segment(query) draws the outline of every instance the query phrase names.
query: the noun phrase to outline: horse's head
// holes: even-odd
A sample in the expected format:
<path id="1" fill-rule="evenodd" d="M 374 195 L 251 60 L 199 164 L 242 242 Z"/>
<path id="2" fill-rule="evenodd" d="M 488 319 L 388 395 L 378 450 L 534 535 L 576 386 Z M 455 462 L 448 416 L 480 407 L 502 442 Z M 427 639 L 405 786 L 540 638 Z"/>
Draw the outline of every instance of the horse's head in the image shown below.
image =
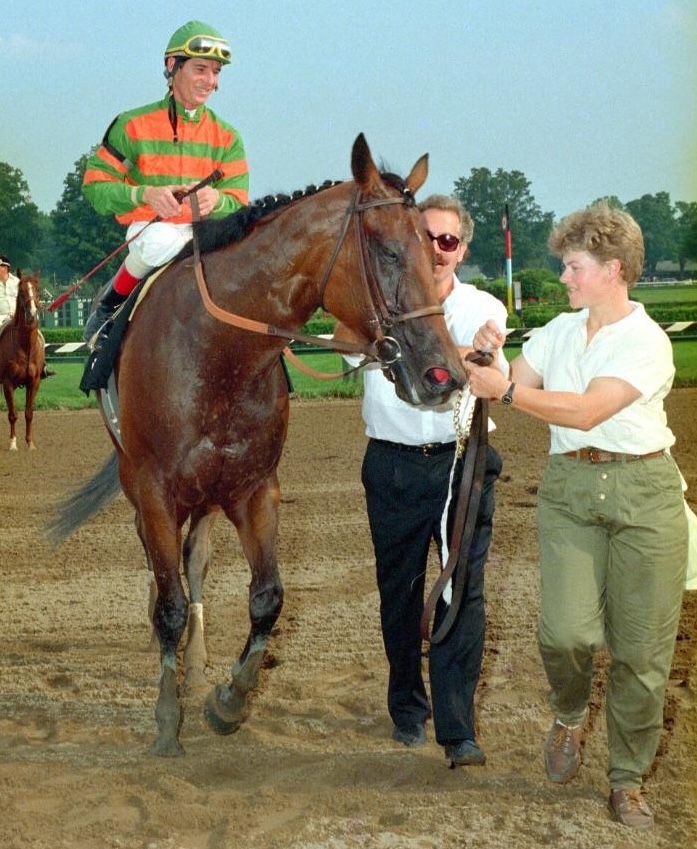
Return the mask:
<path id="1" fill-rule="evenodd" d="M 466 378 L 458 352 L 448 332 L 434 282 L 432 249 L 424 237 L 414 196 L 425 180 L 428 172 L 427 154 L 418 160 L 406 179 L 379 173 L 365 139 L 361 133 L 354 144 L 352 154 L 352 171 L 355 183 L 354 194 L 347 214 L 346 228 L 352 218 L 356 236 L 353 251 L 343 251 L 344 257 L 327 277 L 323 299 L 326 306 L 358 339 L 372 343 L 373 351 L 393 380 L 398 396 L 408 402 L 432 406 L 444 402 L 452 391 L 463 386 Z M 348 300 L 344 284 L 347 278 L 358 284 L 357 292 Z M 354 267 L 349 267 L 351 253 Z"/>
<path id="2" fill-rule="evenodd" d="M 29 326 L 38 323 L 40 294 L 40 285 L 38 275 L 21 275 L 19 280 L 15 316 L 15 322 Z"/>

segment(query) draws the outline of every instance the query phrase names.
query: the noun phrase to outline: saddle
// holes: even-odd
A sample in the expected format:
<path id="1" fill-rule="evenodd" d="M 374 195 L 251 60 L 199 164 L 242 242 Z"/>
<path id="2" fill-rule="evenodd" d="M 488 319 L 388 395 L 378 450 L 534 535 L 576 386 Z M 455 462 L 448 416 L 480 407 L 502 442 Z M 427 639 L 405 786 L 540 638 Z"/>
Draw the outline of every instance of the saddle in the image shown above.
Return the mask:
<path id="1" fill-rule="evenodd" d="M 90 342 L 92 349 L 84 369 L 79 387 L 88 397 L 90 392 L 108 388 L 110 379 L 126 328 L 133 314 L 155 281 L 169 265 L 169 262 L 142 280 L 109 320 L 101 327 L 95 339 Z"/>

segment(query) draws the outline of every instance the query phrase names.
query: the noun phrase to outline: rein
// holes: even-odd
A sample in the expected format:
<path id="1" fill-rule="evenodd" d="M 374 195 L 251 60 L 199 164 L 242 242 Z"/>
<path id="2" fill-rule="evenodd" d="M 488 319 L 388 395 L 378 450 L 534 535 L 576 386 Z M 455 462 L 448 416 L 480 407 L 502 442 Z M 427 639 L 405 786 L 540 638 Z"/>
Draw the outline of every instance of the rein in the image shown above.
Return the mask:
<path id="1" fill-rule="evenodd" d="M 256 333 L 308 343 L 343 353 L 361 353 L 386 365 L 393 363 L 402 356 L 398 341 L 384 334 L 394 324 L 429 315 L 445 313 L 442 305 L 429 306 L 403 314 L 391 313 L 369 262 L 366 236 L 359 217 L 365 210 L 380 206 L 396 204 L 414 205 L 413 195 L 406 189 L 401 196 L 360 202 L 360 190 L 356 188 L 345 214 L 339 234 L 319 288 L 320 303 L 323 307 L 328 282 L 352 220 L 354 219 L 361 279 L 367 288 L 374 313 L 369 323 L 375 326 L 375 339 L 368 345 L 330 339 L 300 333 L 244 317 L 221 308 L 213 302 L 206 284 L 198 242 L 194 231 L 193 252 L 195 275 L 202 301 L 208 313 L 221 322 Z M 199 217 L 196 197 L 192 194 L 191 202 L 195 218 Z M 351 372 L 342 372 L 330 377 L 336 377 Z M 291 357 L 297 364 L 297 357 Z"/>
<path id="2" fill-rule="evenodd" d="M 458 615 L 467 580 L 467 560 L 475 528 L 483 486 L 488 438 L 488 400 L 476 398 L 471 427 L 464 454 L 462 478 L 459 490 L 447 561 L 434 584 L 424 606 L 421 622 L 421 638 L 433 644 L 441 643 L 448 634 Z M 430 623 L 435 613 L 437 602 L 455 571 L 452 599 L 445 617 L 435 633 L 430 635 Z"/>

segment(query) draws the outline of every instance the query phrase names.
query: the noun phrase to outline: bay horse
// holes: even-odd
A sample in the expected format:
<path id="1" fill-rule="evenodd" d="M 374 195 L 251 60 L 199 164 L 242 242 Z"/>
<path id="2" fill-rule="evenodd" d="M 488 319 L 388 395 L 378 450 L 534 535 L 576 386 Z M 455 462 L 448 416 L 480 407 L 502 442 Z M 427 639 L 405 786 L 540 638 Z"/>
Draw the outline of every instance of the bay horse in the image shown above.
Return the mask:
<path id="1" fill-rule="evenodd" d="M 16 307 L 13 317 L 0 334 L 0 378 L 7 407 L 10 430 L 10 450 L 17 450 L 16 424 L 18 417 L 14 395 L 16 388 L 25 387 L 25 440 L 29 449 L 36 449 L 33 437 L 33 420 L 35 399 L 40 386 L 42 373 L 45 363 L 44 347 L 39 331 L 40 285 L 38 275 L 24 275 L 20 274 Z"/>
<path id="2" fill-rule="evenodd" d="M 428 176 L 427 154 L 419 159 L 406 179 L 378 171 L 362 133 L 352 145 L 352 179 L 275 203 L 256 204 L 219 221 L 207 220 L 195 224 L 194 241 L 161 275 L 133 313 L 114 368 L 120 411 L 120 439 L 113 438 L 116 450 L 98 473 L 62 505 L 48 530 L 53 542 L 59 542 L 113 499 L 121 487 L 135 509 L 135 525 L 158 589 L 150 616 L 160 649 L 160 680 L 155 712 L 157 734 L 150 751 L 163 757 L 183 754 L 179 733 L 182 720 L 176 653 L 185 628 L 190 625 L 184 665 L 206 656 L 202 645 L 201 594 L 211 555 L 210 538 L 214 521 L 221 512 L 234 524 L 251 571 L 248 607 L 251 629 L 228 683 L 215 686 L 205 701 L 204 716 L 217 733 L 235 732 L 246 717 L 247 695 L 255 685 L 271 632 L 282 608 L 283 594 L 277 559 L 280 492 L 277 471 L 287 430 L 290 398 L 280 356 L 288 334 L 296 334 L 319 307 L 327 308 L 392 375 L 398 395 L 411 403 L 438 405 L 464 384 L 466 374 L 449 335 L 435 289 L 432 245 L 421 225 L 413 196 Z M 220 318 L 249 317 L 254 329 Z M 184 589 L 180 568 L 181 554 L 190 596 Z M 182 530 L 188 519 L 190 525 L 182 546 Z M 199 245 L 202 267 L 195 260 Z"/>

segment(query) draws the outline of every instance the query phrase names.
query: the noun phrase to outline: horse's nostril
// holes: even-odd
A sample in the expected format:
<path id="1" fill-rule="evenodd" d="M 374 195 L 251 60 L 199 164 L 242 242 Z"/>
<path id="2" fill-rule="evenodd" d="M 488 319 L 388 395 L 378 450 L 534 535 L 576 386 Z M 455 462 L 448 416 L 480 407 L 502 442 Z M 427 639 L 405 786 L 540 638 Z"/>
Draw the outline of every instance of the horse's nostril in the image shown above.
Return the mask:
<path id="1" fill-rule="evenodd" d="M 444 386 L 450 382 L 451 378 L 450 372 L 446 369 L 436 367 L 429 370 L 428 375 L 431 380 L 436 384 L 440 386 Z"/>

